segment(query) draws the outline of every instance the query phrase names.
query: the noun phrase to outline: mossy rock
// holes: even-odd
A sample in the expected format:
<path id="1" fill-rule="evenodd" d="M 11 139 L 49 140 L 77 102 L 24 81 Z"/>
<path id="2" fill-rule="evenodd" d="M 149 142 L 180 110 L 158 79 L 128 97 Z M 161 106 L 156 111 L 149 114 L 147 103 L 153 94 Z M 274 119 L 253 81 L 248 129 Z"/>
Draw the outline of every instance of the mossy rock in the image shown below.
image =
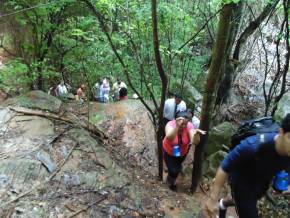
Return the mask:
<path id="1" fill-rule="evenodd" d="M 286 114 L 290 113 L 290 93 L 288 93 L 284 95 L 279 102 L 278 105 L 277 109 L 275 113 L 274 117 L 277 122 L 281 122 L 282 120 L 286 115 Z"/>
<path id="2" fill-rule="evenodd" d="M 235 133 L 236 129 L 235 128 L 232 124 L 228 122 L 226 122 L 219 124 L 219 125 L 212 128 L 209 132 L 209 136 L 208 141 L 206 147 L 206 152 L 207 156 L 212 154 L 218 151 L 223 149 L 223 145 L 229 147 L 231 140 L 231 136 Z"/>
<path id="3" fill-rule="evenodd" d="M 219 167 L 221 162 L 227 155 L 228 154 L 224 151 L 217 151 L 216 153 L 212 154 L 207 158 L 206 163 L 206 168 L 204 168 L 204 172 L 207 176 L 212 177 L 214 177 L 218 168 Z"/>
<path id="4" fill-rule="evenodd" d="M 5 103 L 5 104 L 11 106 L 9 105 L 17 106 L 34 109 L 38 109 L 55 113 L 59 113 L 62 102 L 60 100 L 53 96 L 49 95 L 46 93 L 42 91 L 38 90 L 35 91 L 31 91 L 23 95 L 18 96 L 14 98 L 8 99 Z"/>

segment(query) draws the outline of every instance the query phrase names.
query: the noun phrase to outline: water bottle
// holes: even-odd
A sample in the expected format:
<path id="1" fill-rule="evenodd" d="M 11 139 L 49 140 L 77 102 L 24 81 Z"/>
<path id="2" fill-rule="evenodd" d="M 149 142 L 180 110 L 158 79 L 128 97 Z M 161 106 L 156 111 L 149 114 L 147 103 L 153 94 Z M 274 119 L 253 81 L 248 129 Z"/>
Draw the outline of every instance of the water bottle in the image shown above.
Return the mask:
<path id="1" fill-rule="evenodd" d="M 181 156 L 180 147 L 179 145 L 175 145 L 173 148 L 173 156 L 178 157 L 180 157 Z"/>
<path id="2" fill-rule="evenodd" d="M 289 176 L 287 172 L 283 171 L 280 172 L 276 175 L 274 179 L 273 188 L 278 191 L 281 192 L 288 190 L 289 182 Z"/>

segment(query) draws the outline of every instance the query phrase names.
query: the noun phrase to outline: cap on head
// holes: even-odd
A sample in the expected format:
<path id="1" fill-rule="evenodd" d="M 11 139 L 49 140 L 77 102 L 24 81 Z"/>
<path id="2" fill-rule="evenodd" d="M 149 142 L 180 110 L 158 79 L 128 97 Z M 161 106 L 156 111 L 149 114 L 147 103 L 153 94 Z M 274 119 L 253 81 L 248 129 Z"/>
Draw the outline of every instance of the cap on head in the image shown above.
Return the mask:
<path id="1" fill-rule="evenodd" d="M 188 119 L 190 119 L 190 117 L 188 113 L 188 111 L 180 111 L 176 114 L 176 118 L 182 117 Z"/>
<path id="2" fill-rule="evenodd" d="M 182 99 L 182 95 L 179 93 L 175 93 L 174 96 L 176 99 Z"/>

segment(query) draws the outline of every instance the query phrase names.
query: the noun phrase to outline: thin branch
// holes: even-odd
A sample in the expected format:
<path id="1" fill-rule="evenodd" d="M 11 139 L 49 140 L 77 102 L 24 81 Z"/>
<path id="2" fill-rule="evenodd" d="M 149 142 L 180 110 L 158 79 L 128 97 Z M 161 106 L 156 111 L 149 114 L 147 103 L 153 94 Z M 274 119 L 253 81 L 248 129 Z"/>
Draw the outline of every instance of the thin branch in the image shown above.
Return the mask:
<path id="1" fill-rule="evenodd" d="M 58 3 L 56 2 L 51 2 L 49 3 L 36 5 L 31 7 L 26 8 L 13 12 L 5 14 L 0 15 L 0 19 L 4 17 L 10 16 L 13 15 L 27 11 L 37 8 L 46 6 Z"/>
<path id="2" fill-rule="evenodd" d="M 188 43 L 195 39 L 195 38 L 208 24 L 216 15 L 218 15 L 221 10 L 220 8 L 219 10 L 210 17 L 209 17 L 202 27 L 190 38 L 181 46 L 177 49 L 180 50 L 185 47 Z"/>
<path id="3" fill-rule="evenodd" d="M 148 83 L 146 79 L 145 80 L 144 72 L 144 68 L 142 60 L 141 62 L 141 57 L 139 53 L 136 45 L 130 34 L 128 32 L 124 31 L 125 35 L 128 37 L 129 41 L 132 46 L 133 49 L 132 50 L 140 67 L 140 73 L 141 75 L 144 79 L 145 84 L 147 91 L 148 91 L 151 98 L 154 104 L 155 108 L 158 108 L 157 102 L 154 95 L 152 91 L 148 85 Z"/>
<path id="4" fill-rule="evenodd" d="M 86 211 L 92 207 L 93 206 L 105 200 L 106 198 L 107 200 L 107 195 L 106 195 L 101 198 L 95 201 L 94 201 L 86 206 L 85 208 L 79 210 L 68 216 L 68 218 L 70 218 L 74 217 L 79 214 Z"/>
<path id="5" fill-rule="evenodd" d="M 233 59 L 235 60 L 239 60 L 239 56 L 240 50 L 244 43 L 245 43 L 249 36 L 253 34 L 254 32 L 267 17 L 276 7 L 280 0 L 277 0 L 273 2 L 272 1 L 268 3 L 266 7 L 265 7 L 260 15 L 247 26 L 237 41 L 235 49 L 233 55 Z"/>

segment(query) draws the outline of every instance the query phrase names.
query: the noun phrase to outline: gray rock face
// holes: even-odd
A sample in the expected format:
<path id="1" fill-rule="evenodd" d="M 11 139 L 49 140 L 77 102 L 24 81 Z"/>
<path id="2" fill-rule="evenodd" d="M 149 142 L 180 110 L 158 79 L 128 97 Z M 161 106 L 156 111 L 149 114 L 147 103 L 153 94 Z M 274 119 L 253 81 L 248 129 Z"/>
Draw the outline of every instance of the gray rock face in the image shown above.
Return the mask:
<path id="1" fill-rule="evenodd" d="M 284 95 L 281 99 L 278 104 L 278 107 L 275 113 L 274 117 L 276 121 L 281 122 L 284 117 L 285 117 L 287 113 L 290 113 L 290 93 L 288 93 Z"/>
<path id="2" fill-rule="evenodd" d="M 152 127 L 150 121 L 142 123 L 147 117 L 141 115 L 140 103 L 135 105 L 121 105 L 126 103 L 115 104 L 104 108 L 103 114 L 108 115 L 108 119 L 115 119 L 119 117 L 124 128 L 120 125 L 116 127 L 120 131 L 120 139 L 124 141 L 113 151 L 115 145 L 101 144 L 85 130 L 62 123 L 54 122 L 44 118 L 35 116 L 25 116 L 11 111 L 5 108 L 0 109 L 1 126 L 0 131 L 3 137 L 0 138 L 1 157 L 0 164 L 0 217 L 52 217 L 67 217 L 95 202 L 101 201 L 87 210 L 79 214 L 79 217 L 182 217 L 195 217 L 200 209 L 195 199 L 183 193 L 173 193 L 153 176 L 149 175 L 145 170 L 157 172 L 156 144 Z M 28 191 L 32 192 L 17 201 L 8 205 L 4 204 Z M 106 109 L 115 106 L 117 113 L 111 117 Z M 102 125 L 108 132 L 114 128 Z"/>
<path id="3" fill-rule="evenodd" d="M 220 150 L 222 150 L 223 146 L 229 146 L 230 144 L 231 137 L 235 131 L 235 130 L 234 126 L 230 123 L 228 122 L 224 122 L 219 125 L 212 128 L 209 132 L 209 137 L 208 139 L 206 152 L 208 156 Z"/>
<path id="4" fill-rule="evenodd" d="M 74 158 L 71 158 L 66 164 L 63 169 L 64 172 L 71 172 L 80 177 L 80 183 L 88 187 L 93 188 L 102 189 L 106 187 L 111 187 L 120 188 L 124 186 L 129 183 L 125 171 L 120 168 L 111 158 L 108 154 L 106 150 L 91 137 L 86 131 L 79 129 L 71 129 L 68 133 L 78 144 L 82 148 L 87 149 L 95 154 L 93 163 L 88 160 L 82 165 L 82 164 L 76 166 L 75 162 Z M 77 159 L 81 158 L 80 154 L 77 151 L 74 157 Z M 88 164 L 95 164 L 95 169 L 91 169 Z"/>
<path id="5" fill-rule="evenodd" d="M 59 99 L 44 92 L 39 90 L 35 90 L 37 91 L 31 91 L 23 95 L 10 99 L 9 99 L 3 104 L 8 105 L 19 106 L 28 108 L 37 109 L 53 112 L 54 113 L 59 113 L 62 102 Z"/>

